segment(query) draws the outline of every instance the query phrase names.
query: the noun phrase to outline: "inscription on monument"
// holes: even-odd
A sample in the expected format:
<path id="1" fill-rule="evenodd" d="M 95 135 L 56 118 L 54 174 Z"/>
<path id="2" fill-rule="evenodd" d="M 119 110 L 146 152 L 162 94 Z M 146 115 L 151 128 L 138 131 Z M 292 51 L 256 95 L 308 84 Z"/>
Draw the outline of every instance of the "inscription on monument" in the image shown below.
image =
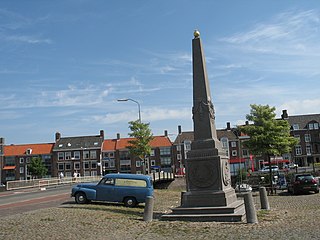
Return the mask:
<path id="1" fill-rule="evenodd" d="M 213 163 L 211 162 L 204 162 L 201 164 L 196 163 L 198 162 L 194 162 L 189 164 L 190 169 L 189 178 L 190 182 L 196 187 L 203 188 L 207 188 L 211 186 L 216 182 L 218 177 L 218 173 L 217 169 Z"/>

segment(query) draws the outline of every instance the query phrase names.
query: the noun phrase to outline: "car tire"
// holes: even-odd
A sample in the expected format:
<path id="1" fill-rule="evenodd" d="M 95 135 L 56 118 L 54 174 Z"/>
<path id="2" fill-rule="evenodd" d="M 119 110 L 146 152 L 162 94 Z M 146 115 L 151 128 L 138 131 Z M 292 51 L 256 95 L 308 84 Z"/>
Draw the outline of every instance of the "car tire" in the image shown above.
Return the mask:
<path id="1" fill-rule="evenodd" d="M 293 189 L 293 193 L 294 195 L 298 195 L 298 191 L 294 188 Z"/>
<path id="2" fill-rule="evenodd" d="M 75 196 L 75 200 L 77 204 L 83 204 L 88 203 L 88 200 L 85 193 L 81 192 L 77 193 Z"/>
<path id="3" fill-rule="evenodd" d="M 135 207 L 137 205 L 137 201 L 136 198 L 132 197 L 126 197 L 124 200 L 124 205 L 127 207 Z"/>
<path id="4" fill-rule="evenodd" d="M 313 192 L 318 193 L 319 193 L 319 189 L 317 189 Z"/>

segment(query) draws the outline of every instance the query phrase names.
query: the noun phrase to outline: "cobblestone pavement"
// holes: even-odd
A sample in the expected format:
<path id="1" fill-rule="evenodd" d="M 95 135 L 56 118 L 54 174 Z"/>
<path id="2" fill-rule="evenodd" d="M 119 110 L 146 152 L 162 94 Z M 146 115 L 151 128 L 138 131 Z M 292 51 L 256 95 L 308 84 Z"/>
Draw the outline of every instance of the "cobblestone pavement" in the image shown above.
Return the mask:
<path id="1" fill-rule="evenodd" d="M 159 221 L 161 214 L 170 211 L 170 207 L 178 206 L 180 199 L 180 191 L 168 190 L 155 190 L 155 202 L 154 221 L 149 223 L 143 222 L 143 206 L 136 208 L 126 208 L 121 205 L 109 204 L 98 204 L 78 205 L 71 203 L 64 204 L 57 208 L 49 208 L 1 218 L 0 239 L 320 239 L 320 230 L 319 226 L 320 218 L 320 194 L 312 194 L 292 196 L 284 192 L 268 197 L 271 209 L 270 211 L 260 211 L 260 196 L 254 196 L 259 222 L 258 224 L 205 222 Z"/>

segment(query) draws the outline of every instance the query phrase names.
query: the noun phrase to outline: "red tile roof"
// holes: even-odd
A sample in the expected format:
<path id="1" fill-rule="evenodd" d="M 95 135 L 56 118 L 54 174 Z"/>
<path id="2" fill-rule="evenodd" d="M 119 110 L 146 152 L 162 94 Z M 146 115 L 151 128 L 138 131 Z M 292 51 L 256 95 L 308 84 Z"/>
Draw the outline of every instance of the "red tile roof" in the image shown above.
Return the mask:
<path id="1" fill-rule="evenodd" d="M 34 144 L 14 145 L 8 145 L 4 146 L 4 156 L 15 156 L 26 155 L 27 148 L 28 149 L 32 149 L 31 155 L 35 155 L 50 154 L 52 153 L 52 148 L 53 150 L 54 143 L 46 143 L 42 144 Z"/>
<path id="2" fill-rule="evenodd" d="M 120 138 L 119 140 L 115 139 L 108 139 L 104 140 L 103 147 L 103 151 L 113 151 L 127 148 L 127 147 L 129 144 L 130 146 L 129 141 L 135 139 L 133 138 Z M 153 140 L 151 140 L 150 144 L 152 148 L 159 147 L 171 147 L 172 145 L 172 143 L 168 137 L 164 136 L 154 136 Z"/>

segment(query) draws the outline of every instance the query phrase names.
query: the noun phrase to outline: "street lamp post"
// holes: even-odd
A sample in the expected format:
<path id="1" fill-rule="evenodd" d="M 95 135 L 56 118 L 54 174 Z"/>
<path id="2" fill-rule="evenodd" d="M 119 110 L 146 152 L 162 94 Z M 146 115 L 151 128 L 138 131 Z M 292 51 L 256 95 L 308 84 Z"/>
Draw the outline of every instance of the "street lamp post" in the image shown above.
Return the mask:
<path id="1" fill-rule="evenodd" d="M 138 106 L 139 120 L 140 124 L 141 122 L 141 118 L 140 103 L 139 102 L 135 100 L 130 98 L 125 98 L 127 99 L 118 99 L 117 101 L 121 102 L 126 101 L 130 101 L 135 102 Z"/>

